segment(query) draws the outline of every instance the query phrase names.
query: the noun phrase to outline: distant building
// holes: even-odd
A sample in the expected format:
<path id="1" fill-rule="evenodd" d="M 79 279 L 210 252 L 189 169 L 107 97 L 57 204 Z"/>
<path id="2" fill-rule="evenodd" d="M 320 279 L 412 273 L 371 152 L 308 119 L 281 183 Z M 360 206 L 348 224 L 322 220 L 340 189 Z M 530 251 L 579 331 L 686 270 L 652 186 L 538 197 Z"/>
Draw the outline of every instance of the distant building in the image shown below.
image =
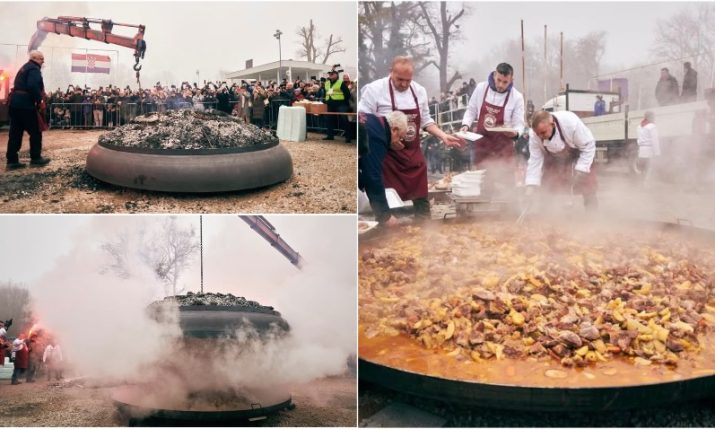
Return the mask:
<path id="1" fill-rule="evenodd" d="M 332 64 L 318 64 L 306 61 L 284 60 L 282 63 L 282 70 L 283 76 L 290 80 L 294 80 L 300 78 L 303 80 L 309 80 L 313 75 L 317 78 L 323 77 L 327 77 L 327 71 L 332 68 Z M 234 81 L 247 80 L 255 79 L 260 81 L 269 80 L 281 81 L 279 74 L 279 61 L 273 62 L 248 68 L 238 71 L 226 73 L 226 79 Z M 352 76 L 357 76 L 356 71 L 354 67 L 344 67 L 342 68 Z"/>

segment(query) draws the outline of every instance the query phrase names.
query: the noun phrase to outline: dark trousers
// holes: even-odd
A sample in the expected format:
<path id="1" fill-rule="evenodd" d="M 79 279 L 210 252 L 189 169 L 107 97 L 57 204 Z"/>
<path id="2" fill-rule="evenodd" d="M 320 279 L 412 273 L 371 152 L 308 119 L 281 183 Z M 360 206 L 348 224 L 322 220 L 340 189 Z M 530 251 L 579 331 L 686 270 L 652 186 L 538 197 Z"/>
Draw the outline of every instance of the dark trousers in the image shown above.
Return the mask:
<path id="1" fill-rule="evenodd" d="M 10 126 L 6 157 L 8 163 L 15 163 L 19 162 L 19 152 L 21 147 L 23 135 L 25 131 L 30 135 L 30 155 L 31 159 L 37 159 L 41 158 L 42 144 L 42 134 L 39 128 L 37 114 L 34 110 L 10 109 L 9 113 L 10 121 Z"/>
<path id="2" fill-rule="evenodd" d="M 385 193 L 385 188 L 382 176 L 382 165 L 388 149 L 384 137 L 384 129 L 375 125 L 376 121 L 370 119 L 366 125 L 360 125 L 359 140 L 368 145 L 367 151 L 359 157 L 358 164 L 358 187 L 364 190 L 369 200 L 371 208 L 375 216 L 377 221 L 381 223 L 387 221 L 391 216 L 389 205 Z"/>
<path id="3" fill-rule="evenodd" d="M 60 380 L 63 378 L 62 371 L 56 368 L 52 368 L 47 370 L 47 381 L 51 381 L 53 377 L 56 380 Z"/>
<path id="4" fill-rule="evenodd" d="M 26 370 L 25 368 L 19 368 L 15 367 L 13 371 L 11 382 L 13 384 L 17 384 L 18 382 L 18 378 L 22 377 L 25 374 Z"/>
<path id="5" fill-rule="evenodd" d="M 257 126 L 257 127 L 261 128 L 264 126 L 264 122 L 263 118 L 254 117 L 250 120 L 252 124 Z"/>
<path id="6" fill-rule="evenodd" d="M 426 220 L 431 219 L 431 209 L 429 201 L 426 197 L 424 198 L 420 198 L 412 200 L 413 204 L 415 218 L 417 219 Z"/>
<path id="7" fill-rule="evenodd" d="M 28 367 L 26 375 L 26 381 L 29 382 L 33 382 L 37 374 L 38 370 L 39 363 L 30 361 Z"/>
<path id="8" fill-rule="evenodd" d="M 326 133 L 328 138 L 333 138 L 335 134 L 335 128 L 343 129 L 347 141 L 350 141 L 350 134 L 346 125 L 347 123 L 346 117 L 342 115 L 326 115 Z M 349 107 L 344 101 L 327 101 L 328 112 L 344 113 L 349 111 Z"/>

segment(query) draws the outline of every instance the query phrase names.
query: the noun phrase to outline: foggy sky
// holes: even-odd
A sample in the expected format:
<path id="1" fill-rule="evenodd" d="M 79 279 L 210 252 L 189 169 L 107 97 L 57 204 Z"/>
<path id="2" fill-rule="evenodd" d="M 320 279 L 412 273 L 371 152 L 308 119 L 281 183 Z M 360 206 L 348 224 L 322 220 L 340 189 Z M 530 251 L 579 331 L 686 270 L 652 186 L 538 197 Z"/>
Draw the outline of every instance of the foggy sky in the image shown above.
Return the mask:
<path id="1" fill-rule="evenodd" d="M 26 281 L 31 294 L 33 311 L 40 324 L 58 336 L 66 356 L 83 375 L 123 378 L 141 374 L 146 378 L 160 373 L 160 366 L 149 372 L 139 371 L 142 367 L 178 354 L 172 352 L 173 339 L 181 334 L 176 323 L 156 324 L 145 310 L 149 303 L 163 297 L 166 289 L 142 254 L 150 239 L 161 235 L 166 216 L 66 216 L 4 216 L 0 221 L 5 236 L 0 249 L 0 274 Z M 241 353 L 242 347 L 235 348 L 215 365 L 224 372 L 209 382 L 229 386 L 253 386 L 257 383 L 297 383 L 343 372 L 348 355 L 355 354 L 357 313 L 356 229 L 354 215 L 309 216 L 273 215 L 267 217 L 279 234 L 306 259 L 304 269 L 298 270 L 237 216 L 204 215 L 204 267 L 206 292 L 230 293 L 274 307 L 291 326 L 291 337 L 256 349 L 262 359 L 256 359 L 253 352 Z M 99 248 L 102 243 L 115 242 L 121 237 L 125 240 L 127 252 L 121 257 L 127 277 L 103 270 L 112 259 Z M 178 285 L 194 292 L 199 292 L 199 254 L 180 280 Z M 194 226 L 198 245 L 199 215 L 176 216 L 176 223 L 182 230 L 189 225 Z"/>
<path id="2" fill-rule="evenodd" d="M 152 86 L 156 81 L 179 84 L 183 80 L 195 82 L 197 69 L 201 80 L 218 80 L 222 71 L 236 71 L 244 68 L 246 60 L 251 59 L 258 65 L 278 60 L 278 42 L 273 36 L 276 29 L 282 30 L 282 58 L 299 60 L 296 30 L 313 19 L 321 40 L 331 33 L 342 36 L 347 51 L 330 57 L 328 63 L 340 63 L 346 66 L 356 66 L 357 23 L 355 2 L 332 2 L 112 2 L 24 2 L 0 2 L 0 43 L 27 45 L 36 28 L 36 21 L 44 17 L 55 18 L 62 15 L 109 19 L 115 22 L 146 25 L 147 50 L 142 71 L 142 87 Z M 113 77 L 113 84 L 136 86 L 131 67 L 134 63 L 132 49 L 69 37 L 50 34 L 42 45 L 45 51 L 50 46 L 85 48 L 110 56 L 113 60 L 118 56 L 118 69 Z M 106 75 L 90 75 L 89 84 L 108 84 Z M 136 31 L 131 28 L 115 27 L 114 33 L 132 37 Z M 15 53 L 15 47 L 0 46 L 0 56 Z M 72 73 L 72 83 L 84 84 L 84 74 Z M 71 50 L 58 50 L 55 55 L 70 58 Z M 50 53 L 46 52 L 45 72 L 52 66 Z M 21 48 L 21 61 L 26 61 L 26 56 Z"/>
<path id="3" fill-rule="evenodd" d="M 490 55 L 492 49 L 501 45 L 506 40 L 520 40 L 521 23 L 524 19 L 524 32 L 526 42 L 543 41 L 544 24 L 548 26 L 549 38 L 563 32 L 565 41 L 577 39 L 593 32 L 606 31 L 606 45 L 601 64 L 600 74 L 653 63 L 650 51 L 654 38 L 657 19 L 666 19 L 675 13 L 696 3 L 690 2 L 660 2 L 656 1 L 618 2 L 589 2 L 581 1 L 559 2 L 467 2 L 471 10 L 470 15 L 460 21 L 464 39 L 454 44 L 450 60 L 467 79 L 474 77 L 478 82 L 485 80 L 489 70 L 474 70 L 474 64 Z M 433 92 L 439 89 L 437 73 L 423 74 L 421 83 Z M 521 64 L 513 64 L 517 72 L 521 73 Z M 451 9 L 455 10 L 462 2 L 455 2 Z"/>
<path id="4" fill-rule="evenodd" d="M 143 222 L 163 220 L 163 216 L 65 216 L 3 216 L 0 223 L 5 235 L 0 251 L 0 281 L 10 280 L 26 284 L 32 292 L 34 282 L 51 270 L 56 268 L 57 261 L 75 247 L 96 248 L 100 240 L 113 237 L 115 232 L 139 227 Z M 281 299 L 275 295 L 302 273 L 236 216 L 204 215 L 204 285 L 207 292 L 231 293 L 258 301 L 262 304 L 279 306 Z M 339 290 L 355 294 L 356 274 L 356 231 L 353 216 L 285 216 L 276 215 L 267 217 L 287 243 L 303 256 L 307 267 L 331 267 L 327 275 Z M 198 256 L 193 265 L 186 270 L 180 279 L 179 286 L 198 293 L 200 285 L 200 270 Z M 193 224 L 198 235 L 199 216 L 177 216 L 179 224 Z M 106 230 L 106 237 L 97 236 L 96 230 Z"/>

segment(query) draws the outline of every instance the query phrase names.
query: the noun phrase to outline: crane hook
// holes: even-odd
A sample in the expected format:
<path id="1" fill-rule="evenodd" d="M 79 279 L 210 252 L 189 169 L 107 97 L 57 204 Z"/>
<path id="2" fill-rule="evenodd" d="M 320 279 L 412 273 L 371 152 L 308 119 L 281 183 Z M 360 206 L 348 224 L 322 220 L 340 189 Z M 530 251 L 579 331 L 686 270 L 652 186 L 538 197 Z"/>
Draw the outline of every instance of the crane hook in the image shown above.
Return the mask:
<path id="1" fill-rule="evenodd" d="M 134 70 L 138 72 L 142 69 L 142 65 L 138 64 L 138 61 L 133 67 Z"/>

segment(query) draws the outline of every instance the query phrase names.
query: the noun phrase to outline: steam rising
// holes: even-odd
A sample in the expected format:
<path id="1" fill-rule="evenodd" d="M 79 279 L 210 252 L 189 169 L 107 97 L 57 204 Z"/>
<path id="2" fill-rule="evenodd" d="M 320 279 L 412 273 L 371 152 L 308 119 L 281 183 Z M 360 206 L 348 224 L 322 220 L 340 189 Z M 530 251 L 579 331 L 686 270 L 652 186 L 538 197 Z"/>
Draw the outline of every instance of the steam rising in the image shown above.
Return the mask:
<path id="1" fill-rule="evenodd" d="M 106 255 L 100 252 L 98 243 L 78 239 L 75 249 L 58 260 L 54 268 L 40 279 L 32 290 L 35 306 L 35 312 L 43 325 L 56 334 L 66 353 L 71 364 L 82 371 L 83 375 L 103 377 L 124 378 L 130 377 L 142 366 L 156 359 L 172 338 L 181 335 L 177 325 L 161 326 L 149 318 L 145 308 L 157 295 L 159 281 L 140 259 L 138 253 L 127 255 L 127 266 L 131 274 L 126 280 L 110 274 L 101 274 L 101 270 L 109 261 Z M 101 219 L 95 219 L 89 229 L 95 234 L 87 234 L 101 240 L 106 230 Z M 128 247 L 136 249 L 141 237 L 140 230 L 127 233 Z"/>
<path id="2" fill-rule="evenodd" d="M 317 378 L 345 373 L 348 358 L 356 353 L 355 228 L 351 217 L 275 217 L 269 218 L 288 242 L 301 252 L 307 263 L 303 271 L 298 271 L 236 217 L 209 217 L 205 222 L 206 273 L 225 280 L 211 291 L 229 292 L 276 307 L 292 327 L 288 334 L 271 333 L 259 336 L 249 328 L 221 341 L 182 338 L 177 318 L 160 323 L 152 319 L 146 309 L 148 304 L 163 297 L 163 285 L 146 263 L 141 251 L 147 239 L 161 231 L 162 217 L 95 217 L 76 241 L 77 245 L 33 286 L 35 312 L 44 326 L 59 338 L 70 364 L 78 374 L 131 382 L 161 381 L 157 397 L 179 401 L 198 391 L 232 392 L 248 397 L 252 389 L 308 382 Z M 126 241 L 125 276 L 104 268 L 116 261 L 100 250 L 100 244 L 118 235 Z M 244 283 L 239 291 L 230 288 L 237 283 L 230 271 L 237 266 L 247 272 L 258 271 L 263 281 L 255 286 L 265 294 L 257 298 Z M 237 245 L 259 258 L 235 263 Z M 214 262 L 209 249 L 233 249 Z M 191 285 L 198 267 L 192 266 L 183 280 Z M 198 217 L 177 217 L 177 223 L 198 223 Z M 332 232 L 323 238 L 311 234 L 320 229 Z M 213 237 L 206 236 L 206 226 L 215 228 Z M 282 269 L 269 269 L 274 265 Z"/>

